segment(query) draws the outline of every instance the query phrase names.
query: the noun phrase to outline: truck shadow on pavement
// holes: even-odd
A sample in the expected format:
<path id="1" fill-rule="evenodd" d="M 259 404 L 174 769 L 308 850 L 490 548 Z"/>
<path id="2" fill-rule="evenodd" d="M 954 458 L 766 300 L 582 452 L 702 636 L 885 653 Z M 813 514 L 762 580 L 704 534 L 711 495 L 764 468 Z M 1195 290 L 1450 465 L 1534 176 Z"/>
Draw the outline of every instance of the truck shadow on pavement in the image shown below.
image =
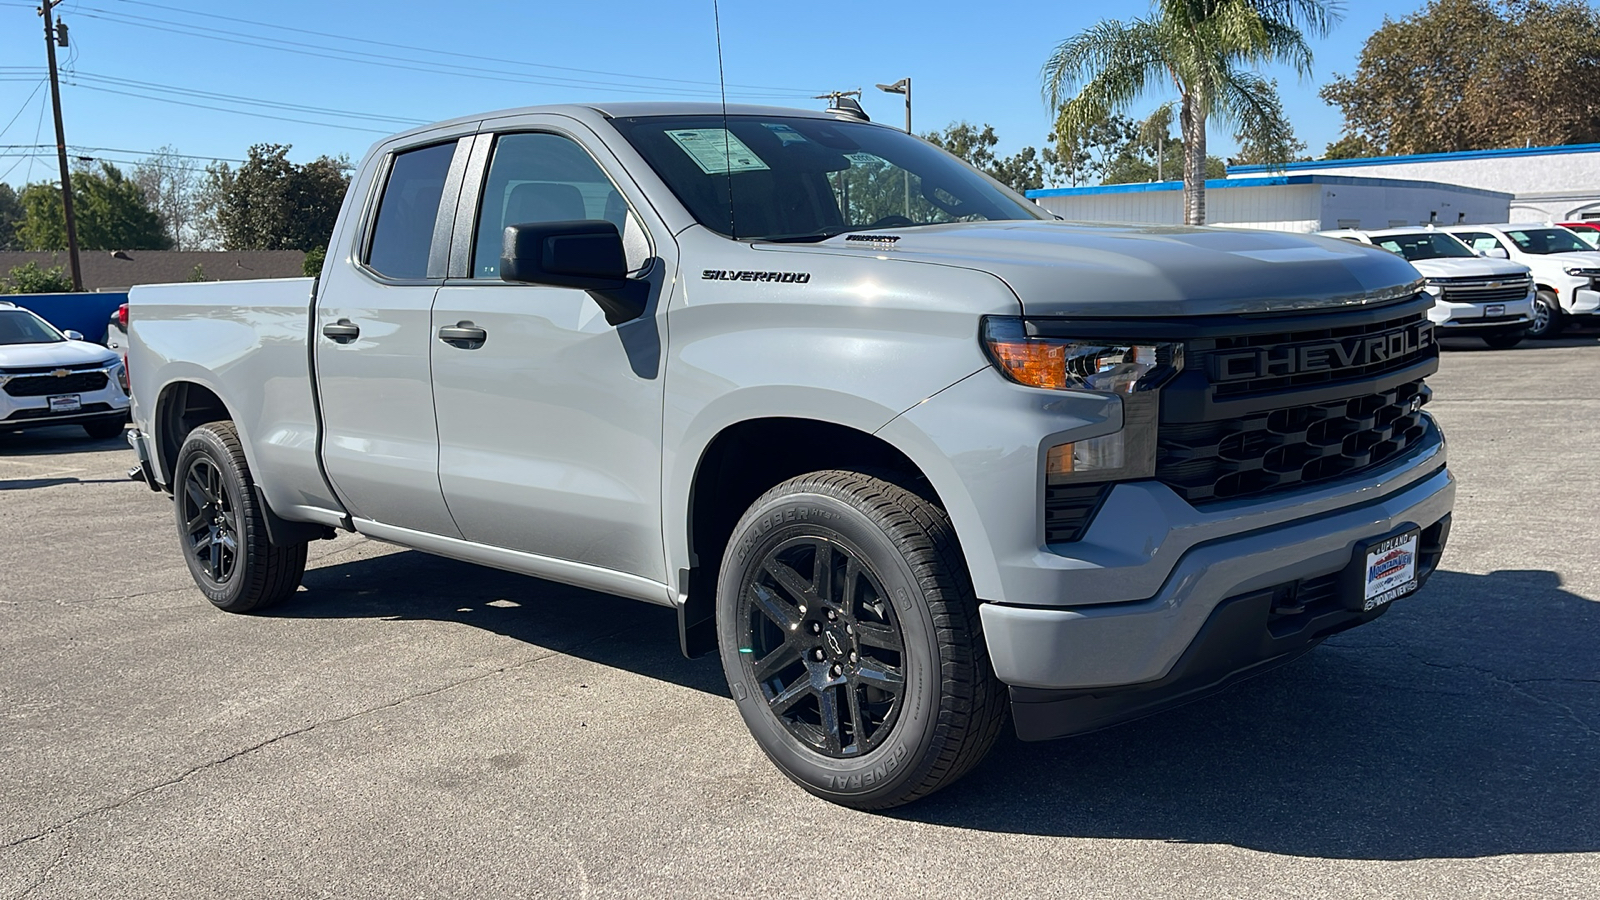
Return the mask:
<path id="1" fill-rule="evenodd" d="M 988 760 L 959 783 L 925 800 L 884 814 L 911 821 L 1005 833 L 1223 844 L 1304 857 L 1389 860 L 1600 851 L 1600 603 L 1561 589 L 1559 575 L 1546 571 L 1501 571 L 1484 577 L 1441 570 L 1422 592 L 1368 626 L 1334 637 L 1302 660 L 1174 711 L 1083 737 L 1043 743 L 1021 743 L 1007 730 Z M 459 622 L 600 664 L 722 696 L 728 695 L 715 659 L 684 660 L 677 651 L 675 614 L 667 609 L 410 552 L 311 569 L 301 595 L 270 614 L 295 618 L 398 618 Z"/>
<path id="2" fill-rule="evenodd" d="M 979 770 L 942 793 L 892 814 L 905 819 L 999 832 L 1223 844 L 1304 857 L 1385 860 L 1481 857 L 1508 854 L 1595 852 L 1600 846 L 1600 602 L 1562 590 L 1558 574 L 1546 571 L 1500 571 L 1484 577 L 1441 570 L 1422 593 L 1371 624 L 1331 639 L 1297 662 L 1170 713 L 1075 739 L 1029 745 L 1007 735 Z"/>
<path id="3" fill-rule="evenodd" d="M 129 452 L 129 460 L 133 458 L 124 434 L 101 440 L 89 438 L 79 425 L 65 425 L 33 428 L 26 431 L 8 430 L 0 423 L 0 457 L 63 456 L 70 454 L 115 451 Z"/>

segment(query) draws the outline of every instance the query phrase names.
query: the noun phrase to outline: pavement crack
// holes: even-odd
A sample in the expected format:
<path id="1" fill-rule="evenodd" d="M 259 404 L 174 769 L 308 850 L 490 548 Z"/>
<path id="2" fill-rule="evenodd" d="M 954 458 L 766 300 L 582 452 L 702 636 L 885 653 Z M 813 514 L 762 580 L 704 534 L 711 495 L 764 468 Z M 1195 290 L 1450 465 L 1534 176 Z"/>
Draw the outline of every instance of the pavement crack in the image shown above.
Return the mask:
<path id="1" fill-rule="evenodd" d="M 14 900 L 23 900 L 43 885 L 63 863 L 71 848 L 72 836 L 70 832 L 65 832 L 63 836 L 63 844 L 61 850 L 56 856 L 40 873 L 34 881 L 15 896 Z"/>
<path id="2" fill-rule="evenodd" d="M 114 811 L 162 789 L 183 783 L 200 774 L 285 740 L 325 727 L 338 725 L 508 672 L 515 671 L 551 658 L 570 654 L 583 647 L 616 637 L 636 628 L 636 626 L 606 633 L 561 649 L 552 649 L 516 663 L 505 665 L 431 688 L 411 693 L 380 704 L 290 730 L 228 754 L 192 767 L 178 775 L 135 791 L 119 800 L 90 809 L 33 834 L 0 845 L 0 852 L 39 840 L 76 824 L 92 816 Z"/>

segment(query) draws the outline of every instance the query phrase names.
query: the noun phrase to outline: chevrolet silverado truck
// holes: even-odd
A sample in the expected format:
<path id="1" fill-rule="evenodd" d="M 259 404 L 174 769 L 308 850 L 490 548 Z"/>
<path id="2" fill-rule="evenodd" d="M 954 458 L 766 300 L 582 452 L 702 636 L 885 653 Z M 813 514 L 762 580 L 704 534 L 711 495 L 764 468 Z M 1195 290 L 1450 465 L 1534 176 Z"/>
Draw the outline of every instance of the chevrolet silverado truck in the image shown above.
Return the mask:
<path id="1" fill-rule="evenodd" d="M 1493 349 L 1510 349 L 1522 342 L 1534 320 L 1535 286 L 1529 268 L 1518 263 L 1480 256 L 1455 237 L 1429 226 L 1376 230 L 1349 229 L 1320 232 L 1324 236 L 1377 246 L 1401 256 L 1413 264 L 1426 280 L 1425 290 L 1436 300 L 1428 316 L 1435 325 L 1437 337 L 1477 336 Z"/>
<path id="2" fill-rule="evenodd" d="M 1345 241 L 1266 232 L 1067 224 L 925 141 L 846 113 L 680 103 L 540 107 L 478 115 L 411 131 L 375 144 L 354 175 L 319 278 L 135 287 L 129 329 L 138 478 L 173 497 L 177 545 L 202 592 L 223 611 L 258 611 L 296 592 L 309 542 L 341 532 L 674 608 L 682 652 L 719 656 L 732 698 L 758 745 L 784 774 L 820 797 L 862 809 L 902 805 L 952 782 L 982 760 L 1010 714 L 1024 740 L 1081 734 L 1183 702 L 1301 655 L 1331 635 L 1378 618 L 1436 570 L 1448 535 L 1454 490 L 1441 433 L 1424 408 L 1439 358 L 1422 279 L 1402 257 Z"/>

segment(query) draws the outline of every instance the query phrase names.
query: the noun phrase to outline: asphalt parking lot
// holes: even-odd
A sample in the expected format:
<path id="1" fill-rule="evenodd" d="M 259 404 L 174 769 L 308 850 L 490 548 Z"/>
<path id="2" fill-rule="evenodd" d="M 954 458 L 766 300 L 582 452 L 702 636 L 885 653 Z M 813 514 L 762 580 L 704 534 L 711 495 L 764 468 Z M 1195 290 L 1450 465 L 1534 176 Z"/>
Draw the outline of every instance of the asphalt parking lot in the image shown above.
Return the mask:
<path id="1" fill-rule="evenodd" d="M 1435 580 L 1374 624 L 1336 637 L 1297 663 L 1175 712 L 1071 741 L 1027 745 L 1007 736 L 979 771 L 933 799 L 886 814 L 855 813 L 809 797 L 772 769 L 741 726 L 714 659 L 682 660 L 670 611 L 426 556 L 349 536 L 316 545 L 302 593 L 265 617 L 215 612 L 194 588 L 175 547 L 169 502 L 124 478 L 131 454 L 119 441 L 88 442 L 76 428 L 0 436 L 0 897 L 979 897 L 1600 897 L 1600 479 L 1600 337 L 1592 332 L 1497 353 L 1466 346 L 1445 356 L 1431 408 L 1446 426 L 1459 492 L 1450 549 Z"/>

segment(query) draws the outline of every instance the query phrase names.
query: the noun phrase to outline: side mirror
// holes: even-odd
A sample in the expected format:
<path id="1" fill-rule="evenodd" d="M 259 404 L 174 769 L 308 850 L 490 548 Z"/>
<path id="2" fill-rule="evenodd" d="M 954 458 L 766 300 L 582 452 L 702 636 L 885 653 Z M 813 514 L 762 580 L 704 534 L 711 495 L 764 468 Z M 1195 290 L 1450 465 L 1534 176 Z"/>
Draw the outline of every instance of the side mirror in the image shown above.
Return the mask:
<path id="1" fill-rule="evenodd" d="M 615 224 L 602 220 L 575 220 L 511 225 L 505 227 L 500 264 L 500 276 L 503 281 L 587 290 L 605 313 L 608 324 L 615 326 L 642 316 L 647 304 L 649 287 L 646 282 L 627 279 L 626 257 L 621 236 Z"/>
<path id="2" fill-rule="evenodd" d="M 1502 248 L 1493 248 L 1479 251 L 1479 255 L 1486 258 L 1509 259 L 1508 251 Z"/>
<path id="3" fill-rule="evenodd" d="M 74 330 L 67 330 L 62 333 L 68 340 L 79 341 L 86 340 L 83 334 Z"/>

